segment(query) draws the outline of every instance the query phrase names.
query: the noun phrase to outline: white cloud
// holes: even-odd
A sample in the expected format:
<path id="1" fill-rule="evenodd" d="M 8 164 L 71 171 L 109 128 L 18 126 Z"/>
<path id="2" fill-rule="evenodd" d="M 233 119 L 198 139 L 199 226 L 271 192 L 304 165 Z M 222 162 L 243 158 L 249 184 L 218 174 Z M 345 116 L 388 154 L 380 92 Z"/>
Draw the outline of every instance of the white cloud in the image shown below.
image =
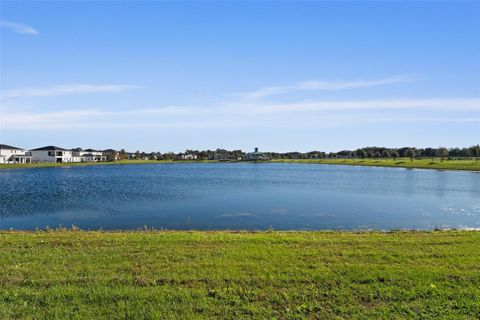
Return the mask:
<path id="1" fill-rule="evenodd" d="M 0 26 L 6 28 L 13 30 L 13 31 L 21 34 L 38 35 L 39 33 L 37 30 L 27 25 L 20 23 L 12 22 L 10 21 L 0 20 Z"/>
<path id="2" fill-rule="evenodd" d="M 130 111 L 108 111 L 96 109 L 86 109 L 65 111 L 37 112 L 5 112 L 0 119 L 2 128 L 17 129 L 117 128 L 145 128 L 149 127 L 160 128 L 217 128 L 233 127 L 238 128 L 257 127 L 317 127 L 349 125 L 361 123 L 408 122 L 426 121 L 431 122 L 479 122 L 480 98 L 463 98 L 461 99 L 417 99 L 325 101 L 290 104 L 276 104 L 270 105 L 256 104 L 221 105 L 213 107 L 180 107 L 174 106 L 158 108 L 139 109 Z M 386 116 L 384 112 L 374 113 L 359 113 L 355 111 L 406 110 L 432 110 L 448 112 L 450 114 L 430 112 L 431 116 L 426 117 L 406 114 L 398 114 L 391 116 Z M 467 117 L 465 112 L 475 112 L 471 117 Z M 463 111 L 463 115 L 456 115 L 456 111 Z"/>
<path id="3" fill-rule="evenodd" d="M 96 109 L 85 109 L 65 111 L 57 111 L 38 113 L 33 112 L 3 113 L 0 119 L 1 127 L 6 128 L 18 129 L 22 128 L 43 129 L 78 128 L 103 127 L 121 127 L 123 123 L 127 123 L 135 121 L 140 124 L 152 119 L 193 114 L 196 111 L 186 107 L 165 107 L 161 108 L 142 109 L 131 111 L 104 111 Z"/>
<path id="4" fill-rule="evenodd" d="M 264 87 L 252 92 L 244 94 L 247 99 L 258 99 L 270 96 L 302 91 L 322 91 L 341 90 L 359 88 L 378 86 L 396 83 L 407 82 L 415 80 L 415 77 L 411 75 L 400 75 L 381 79 L 373 80 L 342 81 L 307 81 L 287 86 L 276 86 Z"/>
<path id="5" fill-rule="evenodd" d="M 128 119 L 134 116 L 150 116 L 161 115 L 165 116 L 180 115 L 189 113 L 189 108 L 173 107 L 163 107 L 165 108 L 147 109 L 143 109 L 135 111 L 103 111 L 96 109 L 85 109 L 66 111 L 59 111 L 39 113 L 29 113 L 25 112 L 5 114 L 2 115 L 2 126 L 7 127 L 27 127 L 31 126 L 36 127 L 62 126 L 63 123 L 67 127 L 73 124 L 91 123 L 106 120 L 114 123 L 116 119 Z"/>
<path id="6" fill-rule="evenodd" d="M 69 95 L 76 94 L 81 94 L 103 92 L 118 92 L 134 88 L 139 88 L 138 86 L 128 85 L 114 85 L 110 84 L 106 85 L 82 84 L 72 84 L 70 85 L 62 85 L 46 87 L 34 88 L 17 88 L 8 90 L 2 93 L 2 98 L 14 98 L 38 96 L 42 97 L 49 96 Z"/>
<path id="7" fill-rule="evenodd" d="M 459 98 L 457 99 L 399 99 L 377 100 L 340 100 L 297 103 L 271 104 L 246 104 L 237 106 L 236 109 L 249 109 L 254 113 L 270 113 L 307 112 L 330 111 L 355 110 L 404 109 L 422 109 L 445 110 L 458 111 L 462 110 L 467 111 L 480 111 L 480 98 Z"/>

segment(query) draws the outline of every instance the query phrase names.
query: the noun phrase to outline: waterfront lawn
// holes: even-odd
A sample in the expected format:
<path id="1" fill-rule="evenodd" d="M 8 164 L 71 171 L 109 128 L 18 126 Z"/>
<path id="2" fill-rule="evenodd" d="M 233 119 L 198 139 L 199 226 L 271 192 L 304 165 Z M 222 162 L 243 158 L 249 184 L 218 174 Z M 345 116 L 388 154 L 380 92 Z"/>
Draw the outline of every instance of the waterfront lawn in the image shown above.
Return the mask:
<path id="1" fill-rule="evenodd" d="M 272 160 L 272 162 L 293 163 L 329 164 L 340 165 L 374 166 L 387 167 L 414 168 L 448 170 L 461 170 L 480 171 L 480 161 L 470 160 L 451 160 L 445 159 L 443 162 L 440 158 L 428 159 L 415 159 L 412 161 L 408 158 L 400 158 L 395 160 L 391 159 L 278 159 Z"/>
<path id="2" fill-rule="evenodd" d="M 112 232 L 52 231 L 27 232 L 0 232 L 0 319 L 349 319 L 353 318 L 410 319 L 479 319 L 480 312 L 480 232 L 470 231 L 395 232 L 384 233 L 378 232 L 171 232 L 162 231 Z"/>
<path id="3" fill-rule="evenodd" d="M 447 170 L 461 170 L 480 171 L 480 161 L 470 160 L 447 160 L 441 161 L 441 158 L 427 159 L 416 159 L 412 161 L 407 158 L 400 158 L 395 160 L 391 159 L 275 159 L 268 161 L 261 161 L 258 163 L 294 163 L 317 164 L 328 164 L 347 165 L 370 166 L 412 168 L 432 169 Z M 134 164 L 160 164 L 183 163 L 217 163 L 219 162 L 228 163 L 228 161 L 207 160 L 182 160 L 178 161 L 166 160 L 118 160 L 120 161 L 102 162 L 74 163 L 42 163 L 20 164 L 0 164 L 0 169 L 36 168 L 51 167 L 69 167 L 82 166 L 111 165 Z M 241 161 L 229 161 L 236 163 Z"/>
<path id="4" fill-rule="evenodd" d="M 58 167 L 67 167 L 84 166 L 107 165 L 138 164 L 144 164 L 167 163 L 173 163 L 173 160 L 117 160 L 119 161 L 95 162 L 85 162 L 57 163 L 43 162 L 23 164 L 0 164 L 0 169 L 7 169 L 30 168 Z"/>

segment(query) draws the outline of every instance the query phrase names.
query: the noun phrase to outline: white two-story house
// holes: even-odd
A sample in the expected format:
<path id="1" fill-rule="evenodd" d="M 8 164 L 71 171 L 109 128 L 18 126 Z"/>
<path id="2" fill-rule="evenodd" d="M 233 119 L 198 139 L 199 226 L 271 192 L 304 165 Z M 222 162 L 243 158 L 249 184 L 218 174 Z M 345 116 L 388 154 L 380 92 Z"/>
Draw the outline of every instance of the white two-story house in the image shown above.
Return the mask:
<path id="1" fill-rule="evenodd" d="M 54 146 L 48 146 L 44 147 L 30 150 L 33 162 L 47 162 L 62 163 L 77 162 L 81 162 L 81 157 L 73 154 L 74 152 L 71 150 L 66 149 Z"/>
<path id="2" fill-rule="evenodd" d="M 31 158 L 30 153 L 23 149 L 17 147 L 9 146 L 11 145 L 0 144 L 0 163 L 8 164 L 21 163 L 29 163 L 31 162 Z"/>
<path id="3" fill-rule="evenodd" d="M 81 148 L 74 148 L 76 149 L 72 149 L 72 156 L 75 157 L 80 157 L 80 162 L 93 162 L 106 161 L 106 155 L 104 155 L 102 151 L 95 150 L 93 149 L 88 149 L 84 150 Z"/>
<path id="4" fill-rule="evenodd" d="M 92 161 L 97 162 L 101 161 L 105 161 L 107 160 L 106 157 L 102 151 L 98 150 L 91 149 L 87 149 L 83 151 L 87 152 L 83 155 L 88 161 Z"/>

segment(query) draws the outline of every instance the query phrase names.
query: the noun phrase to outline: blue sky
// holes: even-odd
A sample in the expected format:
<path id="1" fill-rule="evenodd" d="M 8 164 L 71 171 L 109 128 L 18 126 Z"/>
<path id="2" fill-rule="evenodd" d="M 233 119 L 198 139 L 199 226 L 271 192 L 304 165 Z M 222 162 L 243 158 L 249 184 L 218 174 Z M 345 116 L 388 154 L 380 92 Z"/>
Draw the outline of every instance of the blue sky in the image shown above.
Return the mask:
<path id="1" fill-rule="evenodd" d="M 250 150 L 256 146 L 269 151 L 312 150 L 335 151 L 373 145 L 390 147 L 413 146 L 469 146 L 480 142 L 480 2 L 158 2 L 13 2 L 1 1 L 0 142 L 30 148 L 53 144 L 65 147 L 121 148 L 159 152 L 222 148 Z"/>

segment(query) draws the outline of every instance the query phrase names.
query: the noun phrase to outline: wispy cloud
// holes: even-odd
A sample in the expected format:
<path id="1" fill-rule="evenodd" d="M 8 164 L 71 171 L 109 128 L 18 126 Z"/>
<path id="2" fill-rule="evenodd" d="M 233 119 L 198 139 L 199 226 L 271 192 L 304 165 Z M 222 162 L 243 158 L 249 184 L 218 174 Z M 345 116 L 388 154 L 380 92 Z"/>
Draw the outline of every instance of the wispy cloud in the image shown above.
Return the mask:
<path id="1" fill-rule="evenodd" d="M 6 28 L 7 28 L 13 31 L 21 34 L 38 35 L 39 33 L 37 30 L 30 26 L 26 25 L 22 23 L 13 22 L 4 20 L 0 20 L 0 26 Z"/>
<path id="2" fill-rule="evenodd" d="M 236 106 L 237 109 L 248 109 L 253 113 L 259 114 L 264 113 L 289 113 L 308 112 L 331 111 L 360 110 L 377 110 L 400 109 L 415 109 L 419 110 L 424 109 L 434 110 L 467 111 L 480 111 L 480 98 L 466 98 L 444 99 L 398 99 L 376 100 L 343 100 L 323 101 L 295 103 L 271 104 L 245 104 Z"/>
<path id="3" fill-rule="evenodd" d="M 340 90 L 370 87 L 412 81 L 417 77 L 410 75 L 399 75 L 375 80 L 336 81 L 307 81 L 285 86 L 276 86 L 264 87 L 252 92 L 246 93 L 245 96 L 248 99 L 258 99 L 276 95 L 284 94 L 301 91 L 323 91 Z"/>
<path id="4" fill-rule="evenodd" d="M 1 121 L 2 127 L 17 128 L 62 128 L 71 127 L 78 128 L 94 126 L 98 126 L 98 122 L 109 122 L 114 124 L 118 121 L 132 120 L 132 117 L 147 117 L 142 120 L 148 119 L 148 117 L 163 116 L 169 116 L 188 115 L 194 112 L 189 107 L 165 107 L 161 108 L 154 108 L 131 111 L 104 111 L 97 109 L 84 109 L 64 111 L 57 111 L 37 113 L 33 112 L 29 112 L 7 113 L 2 116 Z"/>
<path id="5" fill-rule="evenodd" d="M 0 120 L 3 128 L 18 129 L 106 128 L 134 128 L 138 127 L 173 128 L 211 128 L 226 127 L 245 128 L 258 126 L 263 127 L 289 127 L 302 126 L 317 127 L 351 125 L 362 123 L 412 122 L 480 122 L 478 114 L 480 110 L 480 98 L 460 98 L 458 99 L 417 99 L 324 101 L 304 103 L 266 105 L 262 104 L 222 105 L 211 107 L 178 107 L 174 106 L 157 108 L 148 108 L 126 111 L 87 109 L 64 111 L 38 112 L 10 112 L 3 114 Z M 385 110 L 398 110 L 426 110 L 443 111 L 442 113 L 430 112 L 431 116 L 416 116 L 408 113 L 388 116 L 383 112 L 373 112 Z M 361 112 L 367 110 L 372 111 L 368 113 Z M 465 116 L 470 113 L 470 117 Z"/>
<path id="6" fill-rule="evenodd" d="M 18 88 L 7 90 L 2 93 L 2 98 L 10 98 L 31 97 L 35 96 L 39 97 L 52 96 L 66 95 L 81 94 L 91 93 L 106 92 L 117 92 L 140 87 L 132 85 L 114 85 L 110 84 L 106 85 L 82 84 L 72 84 L 68 85 L 62 85 L 46 87 L 34 88 Z"/>

